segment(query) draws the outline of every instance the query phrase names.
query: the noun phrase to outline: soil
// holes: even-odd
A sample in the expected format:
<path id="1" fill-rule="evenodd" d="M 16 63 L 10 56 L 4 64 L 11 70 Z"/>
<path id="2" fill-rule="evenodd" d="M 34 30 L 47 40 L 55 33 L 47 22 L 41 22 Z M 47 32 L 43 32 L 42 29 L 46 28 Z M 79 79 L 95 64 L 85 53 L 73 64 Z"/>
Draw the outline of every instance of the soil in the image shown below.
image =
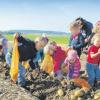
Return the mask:
<path id="1" fill-rule="evenodd" d="M 29 79 L 28 72 L 27 73 L 27 77 L 28 81 L 27 82 L 27 86 L 24 88 L 21 87 L 16 84 L 12 83 L 10 80 L 9 73 L 7 72 L 9 72 L 7 68 L 5 68 L 5 63 L 4 65 L 1 61 L 0 68 L 0 100 L 100 100 L 100 96 L 99 97 L 99 99 L 94 99 L 94 96 L 98 94 L 99 95 L 100 89 L 99 88 L 95 88 L 95 90 L 93 90 L 89 91 L 89 93 L 83 96 L 79 97 L 75 99 L 71 99 L 70 95 L 74 93 L 72 92 L 78 91 L 76 90 L 81 88 L 77 87 L 72 88 L 74 89 L 69 89 L 68 86 L 65 86 L 65 87 L 61 85 L 60 81 L 55 78 L 49 77 L 44 77 L 39 74 L 36 78 L 36 79 L 29 78 L 31 79 Z M 81 70 L 85 71 L 86 56 L 84 55 L 82 55 L 81 60 L 82 68 Z M 60 89 L 64 92 L 63 95 L 59 96 L 57 92 Z"/>

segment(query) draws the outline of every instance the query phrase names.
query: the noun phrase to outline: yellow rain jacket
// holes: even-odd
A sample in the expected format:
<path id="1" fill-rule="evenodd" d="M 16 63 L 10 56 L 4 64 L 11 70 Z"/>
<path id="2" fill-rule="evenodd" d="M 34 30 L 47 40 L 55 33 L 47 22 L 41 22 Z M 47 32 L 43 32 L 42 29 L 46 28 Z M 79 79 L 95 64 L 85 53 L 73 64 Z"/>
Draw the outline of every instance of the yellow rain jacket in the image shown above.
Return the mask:
<path id="1" fill-rule="evenodd" d="M 46 54 L 43 61 L 41 65 L 41 69 L 49 74 L 52 72 L 53 72 L 53 60 L 52 56 L 51 56 L 48 54 Z"/>

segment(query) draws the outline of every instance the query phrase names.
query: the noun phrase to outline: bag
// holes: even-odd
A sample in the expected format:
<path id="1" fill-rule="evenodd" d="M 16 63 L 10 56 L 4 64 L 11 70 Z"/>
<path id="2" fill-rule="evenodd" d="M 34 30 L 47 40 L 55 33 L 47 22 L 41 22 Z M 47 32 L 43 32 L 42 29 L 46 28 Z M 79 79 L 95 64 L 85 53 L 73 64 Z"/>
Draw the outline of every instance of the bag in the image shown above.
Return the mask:
<path id="1" fill-rule="evenodd" d="M 18 74 L 18 70 L 19 58 L 18 46 L 18 42 L 15 38 L 14 40 L 14 45 L 12 54 L 12 58 L 10 72 L 11 80 L 15 82 L 16 82 Z"/>

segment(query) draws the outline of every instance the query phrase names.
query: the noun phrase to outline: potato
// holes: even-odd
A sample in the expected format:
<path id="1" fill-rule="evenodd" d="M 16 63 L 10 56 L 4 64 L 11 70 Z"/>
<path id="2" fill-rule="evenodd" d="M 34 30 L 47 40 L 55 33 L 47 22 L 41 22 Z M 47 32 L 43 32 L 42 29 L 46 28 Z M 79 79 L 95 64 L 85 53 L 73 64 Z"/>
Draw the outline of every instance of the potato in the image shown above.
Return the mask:
<path id="1" fill-rule="evenodd" d="M 78 97 L 77 100 L 82 100 L 82 98 Z"/>
<path id="2" fill-rule="evenodd" d="M 100 100 L 100 95 L 94 95 L 94 100 Z"/>
<path id="3" fill-rule="evenodd" d="M 61 89 L 60 88 L 57 92 L 58 96 L 63 96 L 64 95 L 64 91 Z"/>
<path id="4" fill-rule="evenodd" d="M 99 89 L 94 92 L 97 93 L 95 94 L 100 93 L 100 89 Z"/>
<path id="5" fill-rule="evenodd" d="M 83 96 L 83 91 L 82 90 L 78 90 L 75 92 L 75 96 L 78 97 Z"/>
<path id="6" fill-rule="evenodd" d="M 74 95 L 72 95 L 70 96 L 71 100 L 76 100 L 76 96 Z"/>

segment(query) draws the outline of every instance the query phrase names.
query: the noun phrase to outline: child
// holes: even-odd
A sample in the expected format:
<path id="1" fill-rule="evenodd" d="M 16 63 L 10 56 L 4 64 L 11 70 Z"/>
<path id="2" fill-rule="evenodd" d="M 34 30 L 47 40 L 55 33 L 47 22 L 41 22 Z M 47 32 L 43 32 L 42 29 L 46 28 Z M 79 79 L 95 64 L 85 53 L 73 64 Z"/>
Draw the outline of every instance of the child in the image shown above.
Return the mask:
<path id="1" fill-rule="evenodd" d="M 2 45 L 3 49 L 3 52 L 5 56 L 6 56 L 8 49 L 8 40 L 3 36 L 2 35 L 0 32 L 0 41 Z"/>
<path id="2" fill-rule="evenodd" d="M 93 86 L 96 79 L 97 83 L 100 79 L 100 71 L 99 67 L 100 59 L 100 34 L 96 34 L 96 36 L 95 34 L 92 40 L 93 41 L 93 45 L 91 45 L 88 51 L 87 63 L 86 68 L 87 66 L 88 81 L 91 86 Z"/>
<path id="3" fill-rule="evenodd" d="M 44 59 L 41 65 L 41 70 L 42 70 L 49 74 L 50 75 L 53 71 L 54 66 L 53 65 L 53 60 L 52 56 L 54 52 L 53 48 L 52 50 L 52 46 L 49 42 L 44 48 L 44 55 L 45 53 Z"/>
<path id="4" fill-rule="evenodd" d="M 67 72 L 67 76 L 69 77 L 66 77 L 70 79 L 74 78 L 78 78 L 79 76 L 79 74 L 81 66 L 79 58 L 76 51 L 74 50 L 69 50 L 66 58 L 63 64 L 62 63 L 62 67 L 66 67 L 67 65 L 67 71 L 66 69 Z"/>
<path id="5" fill-rule="evenodd" d="M 78 17 L 75 21 L 79 22 L 81 26 L 81 30 L 84 31 L 84 34 L 83 34 L 85 37 L 86 38 L 90 36 L 92 32 L 93 24 L 90 22 L 80 17 Z"/>
<path id="6" fill-rule="evenodd" d="M 39 37 L 41 38 L 36 38 L 35 43 L 41 41 L 42 46 L 40 50 L 39 49 L 34 60 L 32 61 L 35 63 L 36 67 L 36 70 L 38 68 L 39 70 L 39 66 L 38 62 L 41 61 L 41 63 L 44 57 L 44 52 L 43 51 L 45 50 L 43 50 L 46 45 L 48 42 L 48 38 L 46 37 Z"/>
<path id="7" fill-rule="evenodd" d="M 7 68 L 10 68 L 11 64 L 12 53 L 12 49 L 9 49 L 5 57 L 7 66 Z"/>
<path id="8" fill-rule="evenodd" d="M 88 44 L 91 45 L 91 41 L 94 35 L 96 34 L 100 34 L 100 21 L 97 21 L 92 31 L 92 34 L 90 35 Z"/>
<path id="9" fill-rule="evenodd" d="M 11 78 L 14 82 L 16 82 L 16 78 L 19 80 L 17 80 L 19 85 L 23 87 L 24 85 L 25 87 L 26 82 L 25 75 L 26 71 L 25 66 L 24 67 L 22 63 L 26 61 L 28 61 L 31 68 L 34 69 L 35 69 L 35 68 L 34 64 L 35 65 L 33 61 L 33 60 L 36 56 L 37 51 L 41 49 L 42 46 L 41 41 L 35 42 L 25 38 L 21 36 L 17 33 L 16 33 L 14 37 L 16 45 L 15 48 L 15 50 L 13 50 L 12 61 L 13 61 L 12 64 L 10 72 Z M 17 50 L 16 54 L 14 53 L 16 49 L 16 52 Z M 14 61 L 16 64 L 16 65 L 13 63 Z M 14 59 L 15 56 L 17 59 Z M 17 61 L 14 60 L 19 60 Z M 17 49 L 18 47 L 18 51 Z M 16 70 L 14 70 L 15 68 Z M 13 72 L 15 71 L 15 73 Z"/>
<path id="10" fill-rule="evenodd" d="M 66 57 L 66 52 L 63 50 L 62 49 L 59 45 L 58 47 L 54 41 L 53 43 L 51 43 L 53 47 L 54 52 L 53 56 L 54 66 L 54 73 L 59 77 L 60 76 L 61 66 L 61 65 L 64 61 Z"/>
<path id="11" fill-rule="evenodd" d="M 82 50 L 82 49 L 84 46 L 84 38 L 80 31 L 80 26 L 78 22 L 73 22 L 72 24 L 71 22 L 70 29 L 70 30 L 72 34 L 70 38 L 70 41 L 69 46 L 70 46 L 75 50 L 76 50 L 79 57 L 80 57 Z"/>

